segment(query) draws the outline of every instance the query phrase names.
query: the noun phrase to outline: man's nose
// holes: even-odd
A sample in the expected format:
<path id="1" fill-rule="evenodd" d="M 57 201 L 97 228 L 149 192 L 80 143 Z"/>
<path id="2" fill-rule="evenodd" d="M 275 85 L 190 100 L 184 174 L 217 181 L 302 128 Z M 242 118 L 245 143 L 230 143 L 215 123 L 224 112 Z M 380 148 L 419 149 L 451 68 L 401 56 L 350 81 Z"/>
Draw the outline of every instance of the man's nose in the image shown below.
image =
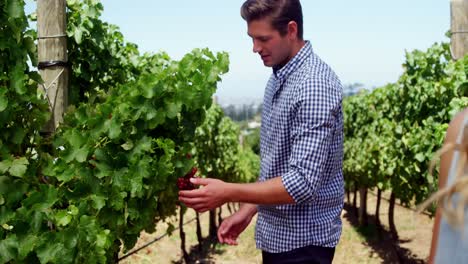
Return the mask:
<path id="1" fill-rule="evenodd" d="M 253 44 L 253 52 L 256 53 L 260 53 L 262 50 L 261 44 L 260 46 L 257 40 L 256 42 L 254 39 Z"/>

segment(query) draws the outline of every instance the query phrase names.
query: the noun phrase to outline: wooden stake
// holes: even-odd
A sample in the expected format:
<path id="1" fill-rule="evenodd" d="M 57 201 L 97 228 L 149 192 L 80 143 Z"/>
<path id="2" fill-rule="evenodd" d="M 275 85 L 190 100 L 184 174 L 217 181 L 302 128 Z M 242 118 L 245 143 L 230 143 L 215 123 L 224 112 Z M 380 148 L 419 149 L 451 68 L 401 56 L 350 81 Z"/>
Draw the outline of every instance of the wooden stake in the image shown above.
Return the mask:
<path id="1" fill-rule="evenodd" d="M 66 0 L 37 0 L 37 7 L 38 46 L 39 72 L 44 82 L 44 88 L 47 94 L 49 102 L 49 107 L 52 114 L 51 119 L 46 127 L 44 132 L 49 133 L 53 133 L 57 127 L 59 123 L 63 121 L 63 115 L 68 103 L 68 80 L 69 70 L 66 64 L 68 62 L 67 49 L 66 26 Z M 47 64 L 56 66 L 41 68 L 41 64 L 47 66 Z"/>
<path id="2" fill-rule="evenodd" d="M 468 0 L 451 0 L 451 32 L 452 34 L 451 39 L 451 43 L 452 55 L 456 61 L 461 58 L 468 53 Z"/>

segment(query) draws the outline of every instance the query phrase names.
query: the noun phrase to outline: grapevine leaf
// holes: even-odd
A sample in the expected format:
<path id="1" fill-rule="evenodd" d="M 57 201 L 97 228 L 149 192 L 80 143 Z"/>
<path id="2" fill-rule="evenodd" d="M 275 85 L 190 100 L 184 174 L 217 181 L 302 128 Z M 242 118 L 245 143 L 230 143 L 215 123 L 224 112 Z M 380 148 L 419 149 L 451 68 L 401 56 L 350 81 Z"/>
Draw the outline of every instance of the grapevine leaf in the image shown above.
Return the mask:
<path id="1" fill-rule="evenodd" d="M 27 169 L 27 165 L 29 164 L 28 160 L 25 158 L 24 157 L 17 159 L 13 160 L 13 161 L 10 168 L 9 169 L 10 174 L 17 177 L 23 177 Z"/>
<path id="2" fill-rule="evenodd" d="M 181 106 L 179 104 L 175 103 L 171 103 L 167 106 L 166 111 L 167 117 L 171 119 L 177 116 L 177 115 L 180 111 L 181 110 Z"/>
<path id="3" fill-rule="evenodd" d="M 82 43 L 83 31 L 81 27 L 76 27 L 78 28 L 74 28 L 74 31 L 73 36 L 77 44 L 81 44 Z"/>
<path id="4" fill-rule="evenodd" d="M 0 241 L 0 263 L 6 263 L 10 261 L 11 260 L 16 258 L 18 253 L 18 241 L 16 237 L 16 235 L 12 235 L 7 237 L 7 238 Z"/>
<path id="5" fill-rule="evenodd" d="M 43 83 L 44 85 L 44 82 L 41 76 L 38 72 L 33 72 L 29 73 L 30 78 L 37 83 L 42 85 Z"/>
<path id="6" fill-rule="evenodd" d="M 30 234 L 27 235 L 20 239 L 19 247 L 18 251 L 19 259 L 23 259 L 31 252 L 32 252 L 34 248 L 38 242 L 38 240 L 37 236 Z"/>
<path id="7" fill-rule="evenodd" d="M 72 166 L 68 166 L 63 172 L 57 174 L 55 177 L 63 183 L 67 182 L 71 180 L 75 174 L 75 169 L 73 165 Z"/>
<path id="8" fill-rule="evenodd" d="M 133 147 L 134 146 L 132 141 L 130 140 L 125 143 L 120 146 L 125 150 L 127 150 L 127 151 L 132 149 Z"/>
<path id="9" fill-rule="evenodd" d="M 110 176 L 112 172 L 112 168 L 110 166 L 103 162 L 96 162 L 95 165 L 97 167 L 98 171 L 95 175 L 96 177 L 100 179 L 107 176 Z"/>
<path id="10" fill-rule="evenodd" d="M 76 129 L 74 129 L 70 132 L 72 133 L 66 133 L 64 136 L 68 138 L 72 146 L 78 148 L 82 146 L 85 142 L 85 139 L 83 135 Z"/>
<path id="11" fill-rule="evenodd" d="M 72 215 L 70 214 L 65 210 L 61 210 L 55 214 L 55 219 L 58 226 L 66 226 L 70 223 L 72 219 Z"/>
<path id="12" fill-rule="evenodd" d="M 9 0 L 7 0 L 7 14 L 12 18 L 20 18 L 24 16 L 24 10 L 22 5 L 23 1 Z"/>
<path id="13" fill-rule="evenodd" d="M 121 126 L 114 120 L 110 123 L 109 132 L 109 137 L 110 139 L 114 139 L 118 137 L 121 133 Z"/>
<path id="14" fill-rule="evenodd" d="M 42 185 L 39 191 L 35 191 L 30 194 L 28 198 L 27 198 L 23 201 L 23 205 L 27 208 L 31 208 L 39 211 L 43 211 L 53 206 L 58 200 L 58 190 L 51 186 L 46 185 Z"/>
<path id="15" fill-rule="evenodd" d="M 12 160 L 8 159 L 6 160 L 4 160 L 0 162 L 0 173 L 4 173 L 8 171 L 11 166 L 13 162 Z"/>
<path id="16" fill-rule="evenodd" d="M 106 205 L 106 202 L 107 198 L 102 196 L 94 195 L 94 194 L 90 196 L 90 200 L 91 199 L 93 203 L 93 207 L 97 210 L 99 211 L 100 210 Z"/>
<path id="17" fill-rule="evenodd" d="M 4 111 L 7 108 L 8 104 L 8 98 L 4 95 L 6 94 L 6 90 L 1 90 L 0 93 L 0 112 Z"/>
<path id="18" fill-rule="evenodd" d="M 54 243 L 44 243 L 37 251 L 37 255 L 41 263 L 48 263 L 58 259 L 58 257 L 62 251 L 66 250 L 65 249 L 63 244 L 59 242 L 55 241 Z"/>
<path id="19" fill-rule="evenodd" d="M 103 230 L 103 231 L 97 234 L 96 237 L 96 245 L 101 248 L 105 248 L 109 246 L 111 243 L 111 241 L 109 237 L 110 231 L 108 230 Z"/>
<path id="20" fill-rule="evenodd" d="M 89 150 L 87 146 L 83 146 L 83 147 L 77 150 L 76 151 L 74 155 L 77 162 L 82 163 L 86 161 Z"/>
<path id="21" fill-rule="evenodd" d="M 22 95 L 26 93 L 26 87 L 25 82 L 27 75 L 24 74 L 23 64 L 18 64 L 16 65 L 15 65 L 11 73 L 11 81 L 10 86 L 20 95 Z"/>
<path id="22" fill-rule="evenodd" d="M 419 153 L 415 155 L 415 159 L 420 162 L 423 162 L 425 159 L 425 157 L 423 153 Z"/>

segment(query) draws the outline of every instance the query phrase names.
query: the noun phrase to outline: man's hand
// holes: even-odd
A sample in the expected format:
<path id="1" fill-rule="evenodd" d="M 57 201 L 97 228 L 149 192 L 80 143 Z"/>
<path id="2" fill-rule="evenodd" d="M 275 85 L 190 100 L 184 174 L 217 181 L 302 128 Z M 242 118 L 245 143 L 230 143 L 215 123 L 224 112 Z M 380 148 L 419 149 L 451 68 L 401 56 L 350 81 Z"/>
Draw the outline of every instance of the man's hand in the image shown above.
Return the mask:
<path id="1" fill-rule="evenodd" d="M 199 212 L 203 212 L 222 206 L 224 203 L 229 202 L 229 184 L 220 180 L 216 179 L 206 178 L 193 178 L 189 180 L 194 184 L 204 186 L 201 188 L 189 191 L 179 191 L 179 200 L 183 203 L 188 207 L 192 208 Z"/>
<path id="2" fill-rule="evenodd" d="M 218 239 L 220 243 L 225 243 L 231 245 L 237 245 L 237 239 L 240 234 L 244 231 L 251 221 L 252 218 L 256 211 L 256 206 L 251 204 L 247 205 L 246 203 L 245 207 L 240 209 L 240 210 L 229 217 L 223 220 L 219 228 L 217 233 Z"/>

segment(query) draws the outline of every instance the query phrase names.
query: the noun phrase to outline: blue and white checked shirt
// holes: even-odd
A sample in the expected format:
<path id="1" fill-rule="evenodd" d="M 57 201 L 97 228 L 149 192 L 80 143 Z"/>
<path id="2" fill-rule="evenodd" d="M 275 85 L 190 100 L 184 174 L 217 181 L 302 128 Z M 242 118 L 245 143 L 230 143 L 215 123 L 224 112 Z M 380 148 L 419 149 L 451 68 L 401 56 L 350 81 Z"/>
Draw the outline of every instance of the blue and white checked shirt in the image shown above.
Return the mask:
<path id="1" fill-rule="evenodd" d="M 260 144 L 261 160 L 260 182 L 280 176 L 285 187 L 296 203 L 288 205 L 259 205 L 255 237 L 258 248 L 271 253 L 283 252 L 310 245 L 333 247 L 337 246 L 341 233 L 341 221 L 340 217 L 344 198 L 344 182 L 342 172 L 343 140 L 342 89 L 340 81 L 330 67 L 313 53 L 310 42 L 306 41 L 304 47 L 282 68 L 274 71 L 266 87 L 263 106 Z"/>

